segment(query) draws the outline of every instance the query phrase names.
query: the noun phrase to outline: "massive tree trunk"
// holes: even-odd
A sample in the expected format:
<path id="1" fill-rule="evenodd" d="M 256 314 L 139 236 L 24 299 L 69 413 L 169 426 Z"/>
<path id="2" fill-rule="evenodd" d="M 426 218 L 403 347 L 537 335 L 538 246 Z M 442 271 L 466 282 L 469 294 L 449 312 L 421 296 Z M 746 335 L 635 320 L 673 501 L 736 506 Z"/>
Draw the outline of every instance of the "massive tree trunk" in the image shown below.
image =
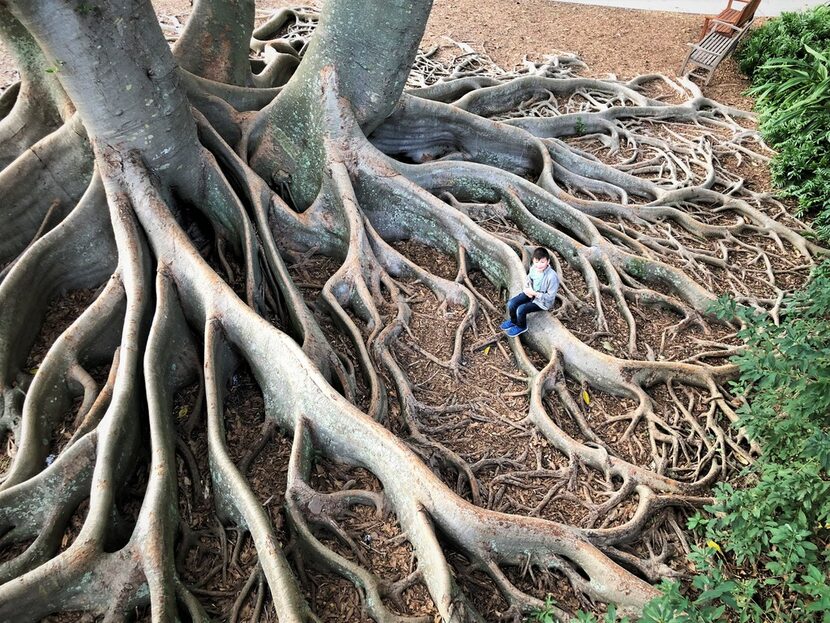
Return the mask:
<path id="1" fill-rule="evenodd" d="M 254 32 L 253 0 L 200 0 L 173 51 L 168 48 L 148 0 L 7 0 L 0 8 L 0 33 L 16 53 L 23 82 L 3 100 L 0 150 L 3 238 L 0 242 L 0 417 L 8 459 L 0 496 L 0 621 L 36 621 L 54 612 L 85 611 L 117 621 L 148 605 L 153 620 L 207 620 L 208 580 L 235 564 L 247 534 L 256 555 L 227 619 L 249 608 L 258 619 L 265 597 L 280 621 L 320 620 L 320 609 L 309 595 L 307 570 L 340 576 L 357 587 L 365 614 L 377 621 L 429 620 L 474 621 L 495 617 L 469 587 L 490 586 L 503 616 L 517 620 L 543 605 L 544 591 L 525 576 L 561 577 L 571 596 L 553 609 L 564 620 L 576 606 L 608 602 L 635 613 L 656 593 L 653 582 L 678 572 L 666 562 L 685 545 L 681 513 L 705 503 L 711 486 L 756 451 L 730 423 L 737 416 L 723 384 L 735 371 L 724 359 L 738 350 L 728 321 L 714 318 L 710 306 L 723 292 L 776 314 L 782 293 L 820 252 L 774 199 L 750 191 L 722 165 L 730 158 L 764 163 L 763 148 L 741 124 L 745 115 L 656 76 L 621 84 L 576 77 L 556 60 L 512 80 L 470 74 L 403 94 L 432 3 L 428 1 L 329 0 L 309 46 L 268 40 L 283 25 L 312 16 L 285 10 Z M 564 283 L 555 314 L 534 314 L 523 340 L 512 340 L 497 374 L 515 384 L 523 412 L 512 419 L 485 403 L 504 400 L 467 375 L 477 357 L 470 344 L 499 323 L 500 293 L 520 291 L 529 249 L 545 244 Z M 388 521 L 411 550 L 410 574 L 384 577 L 345 526 L 369 507 Z M 238 457 L 227 411 L 231 393 L 249 370 L 262 397 L 262 437 Z M 479 425 L 530 440 L 522 457 L 466 452 L 443 434 Z M 32 352 L 53 302 L 82 289 L 90 300 L 40 357 Z M 284 488 L 263 501 L 249 477 L 252 464 L 283 438 L 291 449 L 270 471 L 287 470 Z M 225 561 L 194 584 L 184 580 L 183 568 L 207 531 L 220 533 Z M 439 356 L 414 339 L 418 317 L 431 314 L 452 325 L 452 346 Z M 411 352 L 470 400 L 431 396 L 425 376 L 405 363 Z M 316 473 L 335 464 L 355 477 L 340 490 L 322 490 Z M 420 586 L 434 610 L 408 614 L 403 594 Z M 669 105 L 644 94 L 647 83 L 667 86 L 688 99 Z M 296 270 L 328 257 L 337 267 L 305 284 Z M 556 502 L 584 509 L 579 526 L 552 520 Z M 193 528 L 187 514 L 204 503 L 219 526 Z M 438 276 L 428 248 L 454 260 L 453 275 Z M 536 488 L 536 478 L 546 489 L 530 506 L 515 501 L 511 492 Z M 190 442 L 202 436 L 210 472 L 202 475 Z M 129 513 L 120 500 L 139 485 L 141 504 Z M 268 62 L 249 60 L 249 42 Z"/>

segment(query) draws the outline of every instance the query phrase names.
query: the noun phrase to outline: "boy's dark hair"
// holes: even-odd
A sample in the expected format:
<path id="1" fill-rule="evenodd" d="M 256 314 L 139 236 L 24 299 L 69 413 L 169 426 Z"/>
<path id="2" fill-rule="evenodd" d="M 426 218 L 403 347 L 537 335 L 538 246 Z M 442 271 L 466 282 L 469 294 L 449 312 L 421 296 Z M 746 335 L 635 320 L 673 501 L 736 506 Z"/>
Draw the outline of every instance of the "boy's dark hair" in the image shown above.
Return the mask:
<path id="1" fill-rule="evenodd" d="M 546 259 L 550 261 L 550 254 L 546 248 L 542 247 L 539 247 L 535 249 L 532 257 L 534 261 L 535 260 Z"/>

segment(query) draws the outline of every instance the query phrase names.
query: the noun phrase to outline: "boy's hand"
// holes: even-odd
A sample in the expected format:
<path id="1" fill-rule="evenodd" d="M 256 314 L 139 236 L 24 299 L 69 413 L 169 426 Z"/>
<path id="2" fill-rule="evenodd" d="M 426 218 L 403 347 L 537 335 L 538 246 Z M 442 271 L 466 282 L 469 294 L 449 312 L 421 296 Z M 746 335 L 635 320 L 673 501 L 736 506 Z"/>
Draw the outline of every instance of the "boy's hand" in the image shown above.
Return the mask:
<path id="1" fill-rule="evenodd" d="M 535 298 L 536 294 L 537 293 L 530 288 L 528 287 L 523 290 L 523 291 L 525 295 L 531 298 Z"/>

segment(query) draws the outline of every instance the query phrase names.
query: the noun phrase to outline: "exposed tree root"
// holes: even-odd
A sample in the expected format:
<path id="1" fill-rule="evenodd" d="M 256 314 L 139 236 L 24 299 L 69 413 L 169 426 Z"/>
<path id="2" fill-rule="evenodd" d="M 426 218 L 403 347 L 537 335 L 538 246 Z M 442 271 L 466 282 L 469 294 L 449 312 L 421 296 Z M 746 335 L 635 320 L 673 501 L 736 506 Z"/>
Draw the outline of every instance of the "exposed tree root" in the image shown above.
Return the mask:
<path id="1" fill-rule="evenodd" d="M 153 620 L 210 620 L 213 598 L 227 600 L 227 620 L 321 621 L 310 577 L 329 573 L 355 586 L 364 615 L 381 622 L 520 620 L 543 604 L 542 579 L 559 582 L 558 619 L 603 601 L 635 614 L 656 594 L 653 582 L 682 573 L 672 561 L 687 545 L 679 527 L 685 512 L 707 503 L 711 486 L 758 452 L 735 427 L 735 406 L 724 386 L 736 370 L 723 360 L 740 350 L 732 323 L 717 320 L 710 306 L 724 293 L 776 316 L 785 291 L 798 284 L 822 250 L 803 236 L 808 230 L 768 196 L 753 192 L 726 165 L 729 160 L 765 162 L 769 155 L 741 112 L 706 99 L 695 86 L 649 75 L 624 83 L 578 77 L 576 58 L 555 58 L 506 74 L 471 53 L 451 68 L 415 49 L 430 3 L 390 2 L 383 27 L 364 13 L 371 3 L 329 2 L 310 44 L 319 16 L 307 10 L 281 11 L 254 32 L 254 2 L 200 1 L 170 54 L 148 4 L 116 1 L 89 14 L 67 9 L 53 17 L 45 0 L 0 9 L 0 33 L 50 61 L 66 56 L 77 39 L 109 45 L 121 36 L 135 44 L 135 56 L 113 47 L 123 77 L 105 73 L 91 95 L 83 90 L 97 52 L 78 51 L 76 70 L 47 79 L 27 74 L 0 122 L 4 236 L 0 243 L 0 420 L 8 462 L 0 487 L 0 621 L 36 621 L 54 612 L 81 610 L 118 622 L 138 606 L 148 607 Z M 547 246 L 563 282 L 554 313 L 532 315 L 524 340 L 498 341 L 504 294 L 520 290 L 529 254 L 536 245 Z M 51 301 L 77 288 L 96 288 L 94 297 L 32 367 L 26 365 Z M 248 445 L 239 446 L 228 406 L 241 369 L 249 369 L 262 399 Z M 358 518 L 394 525 L 386 547 L 407 547 L 409 566 L 390 578 Z M 352 477 L 331 491 L 320 486 L 319 472 L 335 462 Z M 138 507 L 123 507 L 126 486 L 146 470 Z M 288 449 L 261 480 L 262 457 L 281 443 Z M 320 255 L 331 259 L 329 272 L 300 278 Z M 665 103 L 644 93 L 655 82 L 681 102 Z M 68 422 L 66 441 L 52 456 L 48 441 Z M 35 114 L 36 93 L 48 95 L 51 106 Z M 412 62 L 411 93 L 399 96 Z M 383 44 L 405 33 L 393 54 Z M 124 79 L 142 94 L 126 96 Z M 490 387 L 470 371 L 487 371 Z M 241 580 L 230 591 L 229 568 Z M 439 324 L 442 338 L 424 339 Z M 481 606 L 496 599 L 498 614 Z"/>

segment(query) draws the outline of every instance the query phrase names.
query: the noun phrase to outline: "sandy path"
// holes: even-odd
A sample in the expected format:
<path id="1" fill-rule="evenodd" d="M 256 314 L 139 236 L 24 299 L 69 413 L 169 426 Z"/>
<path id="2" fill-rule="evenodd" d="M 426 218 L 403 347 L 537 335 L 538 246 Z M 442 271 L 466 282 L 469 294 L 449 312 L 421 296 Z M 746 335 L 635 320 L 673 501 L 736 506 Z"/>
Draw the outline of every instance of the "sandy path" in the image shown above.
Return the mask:
<path id="1" fill-rule="evenodd" d="M 661 0 L 660 5 L 662 10 L 673 12 L 701 14 L 718 14 L 726 5 L 726 0 Z M 801 11 L 807 8 L 822 4 L 824 0 L 765 0 L 757 9 L 756 15 L 764 17 L 778 16 L 783 12 Z M 654 0 L 563 0 L 564 2 L 588 5 L 598 5 L 637 9 L 651 10 L 655 5 Z"/>

